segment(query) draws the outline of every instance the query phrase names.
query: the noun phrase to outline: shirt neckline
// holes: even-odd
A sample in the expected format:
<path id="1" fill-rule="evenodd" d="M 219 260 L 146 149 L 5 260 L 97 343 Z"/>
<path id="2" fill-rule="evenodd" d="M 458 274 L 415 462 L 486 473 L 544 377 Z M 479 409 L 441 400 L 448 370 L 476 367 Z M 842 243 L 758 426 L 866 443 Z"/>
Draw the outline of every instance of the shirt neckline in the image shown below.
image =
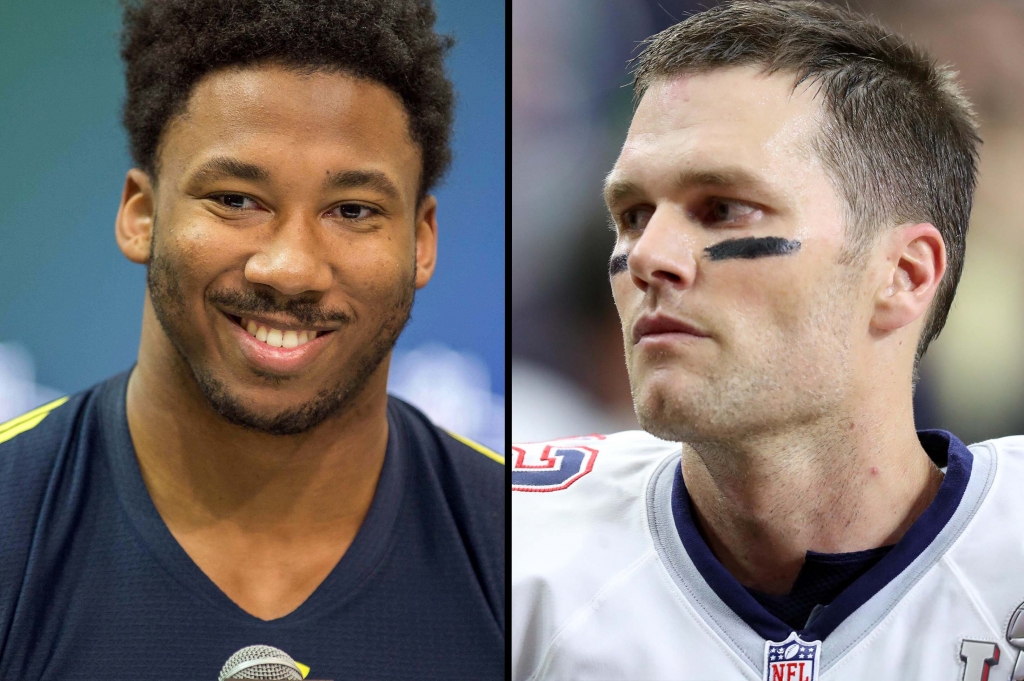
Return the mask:
<path id="1" fill-rule="evenodd" d="M 126 398 L 129 371 L 109 379 L 102 387 L 100 396 L 101 442 L 123 510 L 152 556 L 183 589 L 226 617 L 253 626 L 285 626 L 302 623 L 318 615 L 326 608 L 337 607 L 366 580 L 383 560 L 394 540 L 394 531 L 405 488 L 408 466 L 406 460 L 408 436 L 390 401 L 387 409 L 388 437 L 383 465 L 372 502 L 362 523 L 346 552 L 328 575 L 305 601 L 287 615 L 271 620 L 263 620 L 248 613 L 231 600 L 193 561 L 173 536 L 156 509 L 143 480 L 127 423 Z"/>
<path id="2" fill-rule="evenodd" d="M 761 592 L 750 587 L 744 587 L 763 607 L 784 622 L 791 623 L 784 615 L 788 614 L 806 626 L 811 620 L 819 615 L 833 602 L 834 598 L 847 588 L 891 551 L 893 544 L 871 549 L 841 553 L 824 553 L 808 550 L 805 555 L 805 560 L 789 592 L 785 594 L 772 594 Z"/>
<path id="3" fill-rule="evenodd" d="M 882 559 L 841 592 L 823 612 L 812 620 L 811 624 L 797 632 L 805 641 L 823 640 L 850 615 L 914 561 L 946 525 L 962 499 L 970 476 L 973 460 L 971 452 L 951 433 L 936 430 L 918 432 L 921 443 L 932 460 L 948 461 L 946 474 L 934 499 L 904 535 Z M 718 561 L 699 532 L 690 509 L 690 501 L 680 467 L 677 467 L 673 482 L 672 499 L 672 512 L 677 531 L 685 549 L 704 578 L 719 597 L 764 639 L 782 641 L 794 630 L 765 609 Z"/>

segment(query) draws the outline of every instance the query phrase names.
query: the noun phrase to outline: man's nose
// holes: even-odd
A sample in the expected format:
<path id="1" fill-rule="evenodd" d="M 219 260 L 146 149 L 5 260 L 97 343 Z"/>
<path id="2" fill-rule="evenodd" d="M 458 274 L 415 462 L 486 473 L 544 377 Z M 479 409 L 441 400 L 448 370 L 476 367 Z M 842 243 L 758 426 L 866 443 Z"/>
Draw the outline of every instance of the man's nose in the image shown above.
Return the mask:
<path id="1" fill-rule="evenodd" d="M 696 243 L 689 220 L 678 210 L 670 206 L 659 206 L 654 211 L 640 236 L 633 245 L 628 258 L 628 267 L 633 284 L 645 292 L 649 286 L 689 288 L 695 279 L 697 267 Z"/>
<path id="2" fill-rule="evenodd" d="M 332 268 L 327 258 L 328 244 L 324 243 L 322 228 L 315 217 L 301 215 L 296 212 L 271 226 L 272 232 L 257 251 L 247 261 L 244 271 L 245 276 L 248 281 L 269 286 L 286 295 L 296 295 L 310 291 L 322 292 L 328 289 L 332 280 Z"/>

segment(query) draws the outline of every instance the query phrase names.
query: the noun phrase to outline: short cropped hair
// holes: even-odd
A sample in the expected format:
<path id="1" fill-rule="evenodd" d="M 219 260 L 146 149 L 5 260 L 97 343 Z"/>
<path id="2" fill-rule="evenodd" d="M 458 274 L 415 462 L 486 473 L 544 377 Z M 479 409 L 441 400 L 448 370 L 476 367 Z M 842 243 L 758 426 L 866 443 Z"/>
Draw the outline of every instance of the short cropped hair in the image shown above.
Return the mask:
<path id="1" fill-rule="evenodd" d="M 915 366 L 944 325 L 962 272 L 968 226 L 976 180 L 979 139 L 974 111 L 947 68 L 935 64 L 926 53 L 878 23 L 841 8 L 808 1 L 735 0 L 698 13 L 648 39 L 635 63 L 634 92 L 637 103 L 653 81 L 687 73 L 700 73 L 731 66 L 760 66 L 766 73 L 791 72 L 796 76 L 795 88 L 805 81 L 818 83 L 823 113 L 822 129 L 812 142 L 836 190 L 844 197 L 847 209 L 848 255 L 855 260 L 883 229 L 910 222 L 930 222 L 940 231 L 947 250 L 947 267 L 918 345 Z"/>
<path id="2" fill-rule="evenodd" d="M 127 94 L 122 115 L 134 162 L 156 180 L 160 139 L 170 120 L 183 112 L 197 80 L 218 69 L 275 63 L 304 72 L 324 71 L 345 73 L 379 83 L 398 95 L 408 115 L 411 137 L 422 152 L 419 199 L 438 183 L 451 162 L 450 138 L 453 119 L 454 90 L 444 71 L 444 57 L 455 42 L 452 37 L 437 34 L 433 27 L 436 17 L 431 0 L 123 0 L 124 8 L 121 54 L 126 66 Z"/>

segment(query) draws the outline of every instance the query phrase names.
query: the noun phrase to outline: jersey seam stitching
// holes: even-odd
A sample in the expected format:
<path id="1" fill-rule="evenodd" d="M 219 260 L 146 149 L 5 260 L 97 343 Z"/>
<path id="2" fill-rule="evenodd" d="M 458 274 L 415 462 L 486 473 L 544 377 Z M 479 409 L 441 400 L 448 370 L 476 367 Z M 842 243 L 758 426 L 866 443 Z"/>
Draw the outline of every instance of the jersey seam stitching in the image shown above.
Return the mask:
<path id="1" fill-rule="evenodd" d="M 861 634 L 854 640 L 835 653 L 827 663 L 823 662 L 822 667 L 822 673 L 830 672 L 835 667 L 855 648 L 870 637 L 881 624 L 902 601 L 906 595 L 923 580 L 931 568 L 918 570 L 914 578 L 884 612 L 874 619 L 872 623 L 861 630 Z M 962 522 L 961 526 L 954 536 L 948 539 L 947 543 L 940 556 L 932 563 L 932 568 L 942 562 L 960 539 L 977 514 L 993 486 L 998 464 L 994 452 L 988 447 L 991 454 L 989 470 L 986 479 L 978 496 L 973 503 L 973 507 Z M 954 515 L 959 512 L 959 507 Z"/>
<path id="2" fill-rule="evenodd" d="M 681 596 L 693 607 L 699 607 L 706 618 L 701 623 L 719 639 L 725 639 L 728 643 L 727 649 L 740 660 L 757 676 L 763 674 L 763 670 L 758 670 L 756 661 L 752 660 L 745 655 L 744 647 L 730 635 L 728 629 L 705 604 L 693 589 L 680 574 L 677 580 L 673 574 L 677 572 L 673 566 L 666 565 L 659 554 L 659 563 L 668 575 L 677 592 Z M 652 492 L 651 488 L 657 485 L 655 478 L 661 476 L 664 469 L 664 462 L 649 481 L 645 495 L 645 507 L 649 509 L 653 507 L 653 499 L 646 498 Z M 662 542 L 661 533 L 650 523 L 650 511 L 647 512 L 645 521 L 648 525 L 647 529 L 656 546 Z M 716 625 L 717 630 L 708 625 L 708 619 Z M 689 597 L 681 593 L 683 587 L 689 593 Z"/>
<path id="3" fill-rule="evenodd" d="M 600 609 L 612 593 L 623 585 L 631 574 L 643 567 L 655 553 L 654 548 L 648 548 L 634 561 L 608 579 L 602 587 L 586 603 L 579 607 L 553 635 L 547 649 L 544 653 L 535 673 L 528 677 L 529 681 L 534 681 L 546 673 L 553 654 L 562 642 L 563 635 L 571 628 L 581 623 Z"/>
<path id="4" fill-rule="evenodd" d="M 979 600 L 976 594 L 969 584 L 954 560 L 947 555 L 940 560 L 949 568 L 960 587 L 963 592 L 967 595 L 968 599 L 985 624 L 995 636 L 998 641 L 1001 637 L 1001 633 L 998 626 L 995 625 L 994 617 L 988 610 Z"/>

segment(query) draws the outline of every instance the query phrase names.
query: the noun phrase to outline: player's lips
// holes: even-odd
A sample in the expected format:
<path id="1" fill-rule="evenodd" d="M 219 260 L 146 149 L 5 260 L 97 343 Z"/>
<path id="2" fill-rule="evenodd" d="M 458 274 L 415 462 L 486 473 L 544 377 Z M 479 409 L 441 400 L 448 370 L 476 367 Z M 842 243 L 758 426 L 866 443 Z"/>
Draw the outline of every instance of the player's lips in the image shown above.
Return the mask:
<path id="1" fill-rule="evenodd" d="M 669 340 L 674 338 L 679 340 L 710 337 L 708 333 L 689 323 L 663 314 L 642 315 L 632 326 L 632 338 L 634 345 L 644 341 Z"/>
<path id="2" fill-rule="evenodd" d="M 279 373 L 292 373 L 305 367 L 315 359 L 329 342 L 334 329 L 322 327 L 303 327 L 292 321 L 258 317 L 237 316 L 224 313 L 244 355 L 250 362 L 264 370 Z"/>

